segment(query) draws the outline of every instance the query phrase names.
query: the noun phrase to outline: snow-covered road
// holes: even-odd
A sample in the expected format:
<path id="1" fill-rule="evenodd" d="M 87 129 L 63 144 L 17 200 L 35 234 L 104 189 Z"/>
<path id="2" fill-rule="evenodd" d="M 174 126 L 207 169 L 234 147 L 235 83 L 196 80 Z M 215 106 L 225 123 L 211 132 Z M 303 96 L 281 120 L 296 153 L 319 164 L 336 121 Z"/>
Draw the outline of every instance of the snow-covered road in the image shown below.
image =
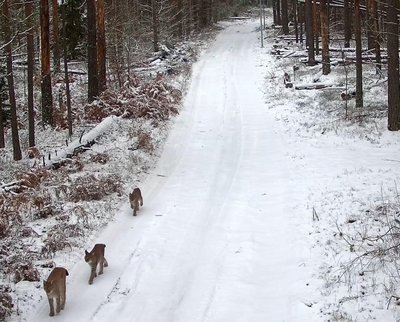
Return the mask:
<path id="1" fill-rule="evenodd" d="M 106 255 L 109 265 L 102 276 L 96 278 L 93 285 L 88 285 L 89 267 L 83 260 L 69 270 L 66 309 L 54 318 L 48 317 L 48 303 L 43 300 L 28 321 L 79 321 L 194 322 L 199 321 L 222 322 L 236 322 L 319 321 L 318 317 L 308 305 L 314 288 L 308 285 L 311 272 L 307 264 L 309 249 L 299 222 L 303 220 L 296 211 L 302 196 L 301 184 L 293 182 L 292 167 L 287 159 L 287 147 L 281 128 L 267 112 L 263 90 L 265 70 L 259 60 L 257 21 L 246 21 L 229 27 L 222 31 L 194 66 L 191 83 L 186 96 L 183 109 L 172 129 L 157 167 L 141 186 L 145 205 L 134 218 L 127 204 L 122 207 L 115 220 L 102 232 L 96 241 L 107 244 Z"/>

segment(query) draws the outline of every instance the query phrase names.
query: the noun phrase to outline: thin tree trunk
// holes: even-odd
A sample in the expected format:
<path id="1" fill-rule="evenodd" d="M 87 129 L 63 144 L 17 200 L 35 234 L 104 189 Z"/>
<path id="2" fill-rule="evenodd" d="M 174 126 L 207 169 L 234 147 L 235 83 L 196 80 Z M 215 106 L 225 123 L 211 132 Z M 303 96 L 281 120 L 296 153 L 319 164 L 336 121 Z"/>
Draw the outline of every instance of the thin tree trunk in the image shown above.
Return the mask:
<path id="1" fill-rule="evenodd" d="M 282 12 L 282 30 L 285 35 L 289 34 L 288 17 L 288 4 L 287 0 L 281 0 Z"/>
<path id="2" fill-rule="evenodd" d="M 328 0 L 320 0 L 320 15 L 321 27 L 322 49 L 322 67 L 323 73 L 324 75 L 328 75 L 331 71 L 330 65 L 329 44 L 329 5 Z"/>
<path id="3" fill-rule="evenodd" d="M 361 108 L 363 107 L 363 85 L 362 80 L 363 82 L 362 75 L 362 50 L 361 27 L 361 19 L 360 0 L 355 0 L 355 7 L 354 11 L 355 19 L 355 31 L 356 53 L 356 107 Z M 399 1 L 395 0 L 393 1 Z"/>
<path id="4" fill-rule="evenodd" d="M 366 15 L 365 22 L 367 38 L 367 46 L 368 50 L 370 50 L 374 48 L 374 37 L 373 30 L 374 16 L 372 10 L 372 2 L 375 0 L 366 0 Z"/>
<path id="5" fill-rule="evenodd" d="M 183 38 L 183 7 L 182 0 L 174 0 L 172 1 L 174 16 L 172 20 L 173 28 L 172 32 L 175 37 L 180 40 L 184 39 Z"/>
<path id="6" fill-rule="evenodd" d="M 96 9 L 95 0 L 87 0 L 87 13 L 88 43 L 88 101 L 89 103 L 93 102 L 96 97 L 98 97 L 99 92 L 98 79 L 97 53 L 97 39 L 96 26 L 97 28 L 96 19 Z"/>
<path id="7" fill-rule="evenodd" d="M 298 22 L 298 12 L 297 0 L 293 0 L 292 5 L 294 17 L 294 23 L 295 31 L 296 43 L 300 42 L 299 41 L 299 37 Z"/>
<path id="8" fill-rule="evenodd" d="M 318 5 L 316 1 L 312 1 L 312 6 L 313 24 L 314 44 L 314 46 L 315 54 L 318 55 L 320 54 L 319 42 L 320 30 L 320 26 L 321 22 L 319 18 L 319 13 L 317 13 L 317 7 Z"/>
<path id="9" fill-rule="evenodd" d="M 13 156 L 14 160 L 17 161 L 22 159 L 22 155 L 20 146 L 18 130 L 18 124 L 16 108 L 16 104 L 14 84 L 13 70 L 12 63 L 13 63 L 12 58 L 11 33 L 10 26 L 10 20 L 9 7 L 8 0 L 3 0 L 3 16 L 4 20 L 3 27 L 3 31 L 4 35 L 7 71 L 7 76 L 8 86 L 11 117 L 11 130 L 12 134 Z"/>
<path id="10" fill-rule="evenodd" d="M 99 93 L 102 93 L 106 88 L 106 48 L 105 25 L 104 4 L 104 0 L 97 0 L 97 9 L 96 7 L 97 13 L 97 51 L 98 73 L 98 81 Z"/>
<path id="11" fill-rule="evenodd" d="M 65 28 L 65 16 L 63 16 L 62 19 L 62 33 L 64 36 L 62 44 L 63 48 L 64 71 L 64 78 L 66 89 L 66 94 L 67 114 L 67 118 L 69 137 L 71 137 L 73 133 L 72 120 L 71 98 L 69 82 L 68 65 L 68 63 L 67 56 L 68 58 L 67 49 L 66 33 Z M 64 4 L 64 0 L 62 0 L 62 4 Z"/>
<path id="12" fill-rule="evenodd" d="M 157 0 L 151 0 L 152 8 L 152 18 L 153 38 L 153 48 L 154 52 L 160 51 L 159 50 L 159 39 L 158 41 L 159 34 L 159 30 L 158 11 Z"/>
<path id="13" fill-rule="evenodd" d="M 344 0 L 344 35 L 345 41 L 344 46 L 345 48 L 349 48 L 350 46 L 351 34 L 352 36 L 351 29 L 351 19 L 352 13 L 351 15 L 352 8 L 351 10 L 350 0 Z"/>
<path id="14" fill-rule="evenodd" d="M 58 0 L 52 0 L 53 21 L 53 57 L 54 71 L 59 73 L 60 69 L 60 55 L 59 34 L 59 23 L 58 4 Z"/>
<path id="15" fill-rule="evenodd" d="M 379 33 L 378 13 L 377 8 L 377 4 L 376 0 L 368 0 L 368 5 L 371 18 L 370 25 L 371 23 L 372 44 L 372 48 L 374 48 L 375 52 L 376 63 L 377 73 L 381 68 L 381 56 L 380 41 L 381 41 Z"/>
<path id="16" fill-rule="evenodd" d="M 41 81 L 42 103 L 42 114 L 43 126 L 46 124 L 53 125 L 53 121 L 52 117 L 53 111 L 53 106 L 52 89 L 51 82 L 50 59 L 50 42 L 49 33 L 50 35 L 49 26 L 49 9 L 48 0 L 40 0 L 40 14 L 41 36 L 41 75 L 42 77 Z"/>
<path id="17" fill-rule="evenodd" d="M 314 66 L 316 62 L 315 63 L 314 42 L 313 21 L 313 19 L 312 0 L 306 0 L 305 3 L 305 14 L 306 40 L 306 44 L 308 52 L 308 65 L 310 66 Z"/>
<path id="18" fill-rule="evenodd" d="M 28 117 L 29 147 L 35 146 L 35 118 L 33 96 L 33 88 L 34 66 L 34 37 L 33 12 L 33 4 L 32 0 L 25 0 L 25 12 L 27 32 L 26 34 L 27 40 L 27 70 L 28 110 Z"/>
<path id="19" fill-rule="evenodd" d="M 3 112 L 3 108 L 2 93 L 0 88 L 0 148 L 5 148 L 5 140 L 4 123 Z"/>
<path id="20" fill-rule="evenodd" d="M 282 24 L 281 7 L 281 0 L 277 0 L 276 5 L 277 22 L 278 25 L 281 25 Z"/>
<path id="21" fill-rule="evenodd" d="M 387 40 L 388 62 L 388 129 L 391 131 L 396 131 L 400 130 L 400 99 L 399 88 L 400 84 L 399 79 L 399 52 L 398 54 L 399 46 L 399 22 L 398 17 L 399 5 L 398 0 L 388 0 L 387 11 Z"/>

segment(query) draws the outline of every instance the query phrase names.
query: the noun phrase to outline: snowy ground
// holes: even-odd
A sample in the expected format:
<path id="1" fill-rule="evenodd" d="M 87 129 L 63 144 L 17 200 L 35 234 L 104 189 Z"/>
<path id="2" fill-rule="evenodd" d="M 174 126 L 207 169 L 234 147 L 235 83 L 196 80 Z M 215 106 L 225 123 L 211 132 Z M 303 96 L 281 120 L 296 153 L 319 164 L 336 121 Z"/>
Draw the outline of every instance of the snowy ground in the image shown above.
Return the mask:
<path id="1" fill-rule="evenodd" d="M 270 55 L 272 40 L 267 38 L 265 48 L 259 48 L 258 19 L 224 24 L 225 28 L 195 64 L 183 108 L 172 127 L 157 165 L 140 184 L 145 203 L 137 217 L 132 217 L 126 198 L 105 229 L 93 241 L 107 244 L 106 255 L 109 265 L 104 274 L 88 286 L 89 268 L 82 258 L 83 253 L 58 254 L 53 261 L 69 270 L 66 308 L 56 317 L 48 318 L 48 304 L 40 287 L 32 296 L 32 305 L 11 321 L 110 321 L 116 318 L 120 321 L 156 322 L 173 321 L 250 321 L 396 321 L 394 308 L 386 309 L 387 297 L 382 291 L 381 274 L 370 276 L 367 271 L 347 283 L 333 283 L 330 273 L 339 269 L 342 262 L 353 257 L 336 227 L 349 231 L 347 224 L 349 217 L 367 223 L 366 211 L 373 208 L 382 201 L 382 196 L 395 197 L 395 184 L 399 177 L 400 157 L 397 134 L 385 131 L 385 119 L 363 124 L 327 118 L 326 109 L 331 109 L 333 103 L 341 109 L 343 103 L 335 100 L 340 92 L 330 96 L 317 91 L 298 92 L 284 87 L 282 77 L 287 65 Z M 130 170 L 121 166 L 127 176 Z"/>

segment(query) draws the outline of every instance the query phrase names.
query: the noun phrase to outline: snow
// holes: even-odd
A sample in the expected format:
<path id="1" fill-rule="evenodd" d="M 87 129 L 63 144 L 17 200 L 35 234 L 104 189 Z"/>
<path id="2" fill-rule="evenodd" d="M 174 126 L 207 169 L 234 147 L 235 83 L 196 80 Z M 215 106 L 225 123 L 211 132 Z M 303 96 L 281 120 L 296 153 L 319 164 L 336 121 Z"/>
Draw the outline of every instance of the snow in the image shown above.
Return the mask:
<path id="1" fill-rule="evenodd" d="M 352 258 L 352 253 L 345 251 L 335 223 L 341 227 L 350 218 L 360 218 L 384 196 L 395 194 L 395 184 L 399 177 L 400 153 L 398 147 L 398 134 L 385 131 L 385 119 L 355 130 L 359 124 L 341 123 L 332 112 L 332 120 L 327 117 L 334 101 L 327 91 L 326 106 L 321 104 L 319 91 L 298 92 L 284 87 L 282 64 L 269 54 L 273 42 L 265 42 L 265 48 L 259 48 L 258 20 L 226 22 L 215 40 L 194 65 L 190 83 L 180 115 L 176 117 L 156 166 L 139 184 L 145 204 L 134 218 L 127 199 L 121 204 L 114 217 L 92 242 L 105 243 L 108 268 L 88 286 L 89 267 L 83 260 L 84 251 L 58 254 L 53 260 L 68 269 L 66 307 L 57 317 L 49 318 L 48 304 L 42 289 L 32 294 L 31 307 L 10 321 L 128 321 L 153 322 L 176 321 L 254 321 L 396 321 L 396 308 L 387 309 L 384 295 L 374 290 L 366 296 L 359 296 L 361 287 L 372 287 L 369 280 L 360 275 L 353 285 L 332 283 L 329 272 L 338 269 L 341 263 Z M 370 102 L 385 99 L 379 90 L 371 94 Z M 26 283 L 21 281 L 17 287 L 24 288 Z M 338 98 L 342 89 L 336 89 Z M 126 169 L 126 177 L 132 174 Z"/>

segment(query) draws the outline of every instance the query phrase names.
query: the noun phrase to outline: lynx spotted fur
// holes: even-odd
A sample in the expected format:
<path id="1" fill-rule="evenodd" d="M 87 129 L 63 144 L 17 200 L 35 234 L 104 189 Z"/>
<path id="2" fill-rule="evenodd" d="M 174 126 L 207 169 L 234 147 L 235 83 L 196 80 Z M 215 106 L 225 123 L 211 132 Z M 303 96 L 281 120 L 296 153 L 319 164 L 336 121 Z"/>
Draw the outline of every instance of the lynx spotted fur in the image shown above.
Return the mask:
<path id="1" fill-rule="evenodd" d="M 133 216 L 136 216 L 136 214 L 139 209 L 139 203 L 141 207 L 142 205 L 143 207 L 143 199 L 141 194 L 141 190 L 139 188 L 135 188 L 132 193 L 129 194 L 129 198 L 131 207 L 133 210 Z"/>
<path id="2" fill-rule="evenodd" d="M 93 282 L 93 278 L 97 277 L 97 268 L 98 264 L 100 266 L 99 271 L 99 275 L 103 274 L 103 267 L 107 267 L 108 265 L 107 261 L 104 256 L 105 252 L 105 249 L 106 245 L 102 244 L 96 244 L 90 252 L 85 251 L 85 260 L 89 265 L 91 268 L 91 272 L 89 280 L 89 282 L 90 286 Z"/>
<path id="3" fill-rule="evenodd" d="M 47 295 L 48 300 L 50 308 L 50 316 L 55 316 L 54 307 L 54 299 L 56 302 L 56 312 L 57 314 L 64 309 L 66 300 L 66 276 L 69 276 L 68 272 L 65 268 L 61 267 L 55 267 L 50 274 L 47 280 L 43 282 L 44 289 Z"/>

